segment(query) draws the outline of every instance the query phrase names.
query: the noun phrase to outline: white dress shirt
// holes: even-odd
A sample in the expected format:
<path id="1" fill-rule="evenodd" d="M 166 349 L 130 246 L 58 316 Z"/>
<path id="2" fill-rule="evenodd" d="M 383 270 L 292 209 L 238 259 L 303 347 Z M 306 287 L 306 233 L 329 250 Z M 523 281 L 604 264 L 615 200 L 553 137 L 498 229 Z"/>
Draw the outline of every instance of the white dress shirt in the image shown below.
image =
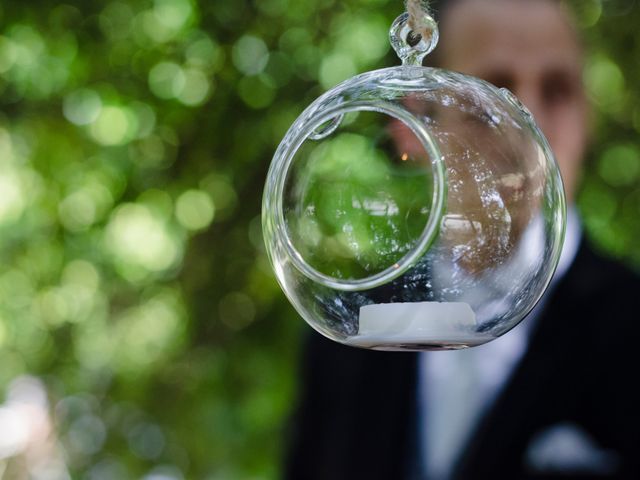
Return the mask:
<path id="1" fill-rule="evenodd" d="M 451 476 L 455 463 L 465 446 L 478 421 L 497 398 L 526 351 L 531 329 L 548 292 L 528 318 L 503 337 L 484 345 L 466 350 L 439 352 L 426 352 L 420 355 L 419 372 L 419 401 L 420 435 L 423 470 L 428 480 L 447 480 Z M 577 212 L 572 207 L 568 213 L 566 237 L 560 261 L 550 289 L 566 272 L 575 258 L 580 242 L 581 230 Z"/>

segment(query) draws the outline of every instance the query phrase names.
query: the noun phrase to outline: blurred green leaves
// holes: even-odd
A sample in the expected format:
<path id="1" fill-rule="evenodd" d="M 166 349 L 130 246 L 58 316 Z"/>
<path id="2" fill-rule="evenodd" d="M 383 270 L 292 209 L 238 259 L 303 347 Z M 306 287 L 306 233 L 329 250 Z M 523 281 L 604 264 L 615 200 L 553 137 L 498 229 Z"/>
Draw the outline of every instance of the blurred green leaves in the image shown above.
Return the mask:
<path id="1" fill-rule="evenodd" d="M 588 2 L 569 2 L 573 5 L 584 28 L 587 47 L 589 53 L 584 78 L 595 113 L 592 147 L 589 155 L 583 187 L 577 202 L 583 214 L 588 235 L 605 251 L 616 256 L 631 259 L 633 264 L 640 265 L 640 246 L 636 240 L 640 232 L 640 205 L 638 201 L 640 194 L 639 170 L 640 166 L 640 148 L 638 123 L 634 121 L 640 110 L 640 92 L 637 87 L 640 81 L 640 71 L 633 66 L 640 47 L 637 33 L 628 22 L 640 15 L 637 2 L 588 0 Z"/>

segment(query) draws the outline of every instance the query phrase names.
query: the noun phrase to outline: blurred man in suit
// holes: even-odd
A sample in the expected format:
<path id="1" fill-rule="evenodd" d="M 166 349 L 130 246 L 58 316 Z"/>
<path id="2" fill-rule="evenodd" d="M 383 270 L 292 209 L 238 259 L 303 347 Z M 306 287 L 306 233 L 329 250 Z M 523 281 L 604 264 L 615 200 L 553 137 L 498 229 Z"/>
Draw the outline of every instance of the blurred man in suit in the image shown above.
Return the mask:
<path id="1" fill-rule="evenodd" d="M 640 411 L 640 397 L 634 387 L 635 343 L 639 333 L 637 318 L 639 279 L 623 267 L 594 253 L 583 238 L 573 202 L 588 139 L 589 110 L 582 82 L 583 48 L 567 11 L 555 0 L 450 0 L 437 5 L 442 40 L 434 58 L 438 66 L 484 78 L 500 87 L 510 88 L 531 111 L 547 137 L 560 165 L 570 206 L 567 237 L 560 265 L 552 286 L 534 312 L 512 332 L 493 343 L 465 351 L 416 354 L 395 354 L 356 350 L 333 343 L 314 333 L 307 344 L 299 409 L 294 421 L 286 477 L 290 479 L 369 479 L 604 478 L 640 478 Z"/>

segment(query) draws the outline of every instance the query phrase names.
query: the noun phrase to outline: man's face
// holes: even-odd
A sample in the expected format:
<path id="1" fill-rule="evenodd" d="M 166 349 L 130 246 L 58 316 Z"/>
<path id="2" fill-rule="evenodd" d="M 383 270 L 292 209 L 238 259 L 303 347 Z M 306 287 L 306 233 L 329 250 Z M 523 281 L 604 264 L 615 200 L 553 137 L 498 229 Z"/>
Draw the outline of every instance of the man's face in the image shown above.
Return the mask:
<path id="1" fill-rule="evenodd" d="M 582 85 L 582 49 L 564 10 L 553 2 L 540 0 L 461 0 L 448 11 L 440 26 L 441 32 L 439 55 L 441 67 L 482 78 L 500 87 L 507 87 L 529 108 L 550 143 L 559 163 L 569 201 L 573 199 L 587 140 L 587 125 L 588 109 Z"/>

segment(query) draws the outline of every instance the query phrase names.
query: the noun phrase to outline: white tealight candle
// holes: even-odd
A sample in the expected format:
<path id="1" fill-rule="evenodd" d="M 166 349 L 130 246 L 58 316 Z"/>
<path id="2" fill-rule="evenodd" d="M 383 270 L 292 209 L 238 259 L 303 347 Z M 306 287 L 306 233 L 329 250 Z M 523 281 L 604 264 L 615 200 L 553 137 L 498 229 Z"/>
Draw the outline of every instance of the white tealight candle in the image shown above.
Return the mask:
<path id="1" fill-rule="evenodd" d="M 460 302 L 443 303 L 439 302 L 420 302 L 418 303 L 401 303 L 368 305 L 360 308 L 358 335 L 348 339 L 349 343 L 362 347 L 386 349 L 419 348 L 462 348 L 487 342 L 494 338 L 488 335 L 478 337 L 477 330 L 476 316 L 469 304 Z"/>

